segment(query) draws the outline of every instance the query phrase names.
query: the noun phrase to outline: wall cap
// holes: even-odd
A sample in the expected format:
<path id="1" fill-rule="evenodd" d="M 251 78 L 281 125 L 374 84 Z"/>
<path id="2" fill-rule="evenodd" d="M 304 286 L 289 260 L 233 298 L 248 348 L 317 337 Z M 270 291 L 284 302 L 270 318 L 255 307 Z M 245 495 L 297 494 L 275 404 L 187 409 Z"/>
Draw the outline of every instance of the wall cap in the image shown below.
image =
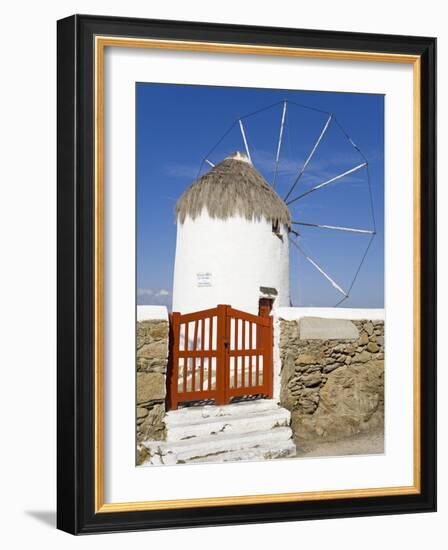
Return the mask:
<path id="1" fill-rule="evenodd" d="M 385 320 L 385 312 L 384 308 L 346 308 L 324 307 L 280 307 L 275 310 L 275 316 L 280 319 L 287 320 L 298 320 L 305 317 L 313 317 L 329 319 L 364 320 Z"/>
<path id="2" fill-rule="evenodd" d="M 137 305 L 137 321 L 154 320 L 163 320 L 168 321 L 169 319 L 167 306 L 153 305 Z"/>

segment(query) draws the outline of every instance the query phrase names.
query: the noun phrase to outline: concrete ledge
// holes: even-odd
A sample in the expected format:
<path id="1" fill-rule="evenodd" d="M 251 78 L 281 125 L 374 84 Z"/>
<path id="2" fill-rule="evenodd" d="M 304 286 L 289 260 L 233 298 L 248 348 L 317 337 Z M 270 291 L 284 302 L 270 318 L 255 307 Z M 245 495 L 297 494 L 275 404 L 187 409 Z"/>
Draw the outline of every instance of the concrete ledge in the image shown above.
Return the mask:
<path id="1" fill-rule="evenodd" d="M 313 317 L 306 317 L 301 319 L 300 320 L 300 340 L 307 340 L 317 339 L 326 340 L 354 340 L 359 338 L 359 332 L 357 328 L 351 321 L 344 319 L 328 319 Z"/>
<path id="2" fill-rule="evenodd" d="M 137 321 L 154 320 L 163 320 L 168 321 L 168 310 L 166 306 L 152 305 L 137 305 Z"/>
<path id="3" fill-rule="evenodd" d="M 306 317 L 315 317 L 329 319 L 365 320 L 376 320 L 385 321 L 385 310 L 382 308 L 361 308 L 309 307 L 279 307 L 276 311 L 276 316 L 281 319 L 286 320 L 297 320 Z"/>

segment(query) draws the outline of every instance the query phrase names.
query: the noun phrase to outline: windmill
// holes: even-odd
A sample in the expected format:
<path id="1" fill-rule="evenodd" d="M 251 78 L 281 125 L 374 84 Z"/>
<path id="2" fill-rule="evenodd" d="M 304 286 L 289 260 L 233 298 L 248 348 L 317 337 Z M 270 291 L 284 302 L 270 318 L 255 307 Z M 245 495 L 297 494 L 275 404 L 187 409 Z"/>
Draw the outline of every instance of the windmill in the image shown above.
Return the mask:
<path id="1" fill-rule="evenodd" d="M 377 234 L 368 159 L 347 132 L 333 113 L 318 109 L 285 99 L 237 118 L 204 157 L 200 166 L 198 176 L 216 165 L 232 151 L 244 147 L 246 157 L 263 176 L 284 202 L 290 213 L 291 225 L 288 236 L 291 247 L 337 295 L 334 305 L 338 306 L 349 298 L 367 256 Z M 318 257 L 312 252 L 315 236 L 317 242 L 322 241 L 321 233 L 349 236 L 357 241 L 356 247 L 360 250 L 354 265 L 350 266 L 349 280 L 343 284 L 327 266 L 326 258 L 322 254 Z M 328 245 L 326 251 L 333 255 L 338 254 L 343 258 L 350 256 L 348 245 Z M 353 214 L 357 223 L 336 222 L 331 218 L 339 207 L 343 215 Z"/>

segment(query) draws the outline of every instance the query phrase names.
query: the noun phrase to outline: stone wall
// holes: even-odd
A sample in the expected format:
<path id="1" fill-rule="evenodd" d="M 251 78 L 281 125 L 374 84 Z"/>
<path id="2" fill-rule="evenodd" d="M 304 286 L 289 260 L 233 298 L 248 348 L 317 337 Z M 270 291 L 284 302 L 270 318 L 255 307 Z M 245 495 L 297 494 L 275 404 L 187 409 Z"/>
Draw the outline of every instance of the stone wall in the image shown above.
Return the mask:
<path id="1" fill-rule="evenodd" d="M 137 350 L 136 357 L 137 369 L 136 400 L 137 404 L 136 417 L 137 449 L 137 464 L 141 464 L 145 458 L 145 451 L 140 442 L 148 439 L 155 440 L 165 440 L 165 428 L 164 419 L 166 411 L 165 407 L 166 389 L 166 376 L 168 356 L 169 322 L 165 320 L 145 320 L 137 322 Z"/>
<path id="2" fill-rule="evenodd" d="M 280 320 L 281 387 L 280 400 L 282 405 L 291 410 L 291 423 L 296 441 L 333 441 L 365 432 L 379 432 L 384 429 L 384 321 L 351 321 L 357 328 L 358 337 L 354 339 L 301 339 L 300 328 L 300 320 L 290 321 Z"/>

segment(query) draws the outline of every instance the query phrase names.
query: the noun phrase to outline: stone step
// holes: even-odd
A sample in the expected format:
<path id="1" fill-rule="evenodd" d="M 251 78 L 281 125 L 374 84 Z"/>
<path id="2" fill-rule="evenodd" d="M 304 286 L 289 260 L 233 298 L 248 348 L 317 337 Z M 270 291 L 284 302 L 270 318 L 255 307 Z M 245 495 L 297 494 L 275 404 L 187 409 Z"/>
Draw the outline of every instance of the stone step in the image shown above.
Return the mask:
<path id="1" fill-rule="evenodd" d="M 296 447 L 290 439 L 289 442 L 285 442 L 275 445 L 262 445 L 252 448 L 235 451 L 230 451 L 192 459 L 187 462 L 191 463 L 217 463 L 243 461 L 266 460 L 271 459 L 293 457 L 296 453 Z"/>
<path id="2" fill-rule="evenodd" d="M 248 412 L 238 409 L 231 415 L 215 416 L 207 418 L 199 418 L 196 416 L 189 422 L 187 417 L 183 417 L 182 422 L 166 422 L 167 430 L 167 440 L 172 441 L 179 441 L 224 433 L 243 434 L 260 431 L 268 432 L 270 430 L 278 427 L 289 426 L 290 420 L 290 412 L 284 408 L 278 407 L 274 409 L 262 410 L 258 412 Z"/>
<path id="3" fill-rule="evenodd" d="M 260 431 L 243 434 L 220 434 L 188 439 L 175 442 L 169 441 L 162 442 L 148 441 L 144 443 L 151 456 L 150 460 L 151 464 L 172 464 L 202 460 L 207 463 L 208 458 L 221 454 L 246 451 L 256 448 L 275 449 L 271 458 L 276 458 L 278 454 L 291 453 L 295 452 L 295 446 L 291 438 L 293 433 L 289 427 L 277 427 L 267 431 Z"/>
<path id="4" fill-rule="evenodd" d="M 258 400 L 248 401 L 223 405 L 208 405 L 180 408 L 180 409 L 168 412 L 164 420 L 167 427 L 183 424 L 189 424 L 193 422 L 206 420 L 217 417 L 227 417 L 257 414 L 263 411 L 270 410 L 276 410 L 280 408 L 276 401 L 272 399 L 256 399 Z"/>

